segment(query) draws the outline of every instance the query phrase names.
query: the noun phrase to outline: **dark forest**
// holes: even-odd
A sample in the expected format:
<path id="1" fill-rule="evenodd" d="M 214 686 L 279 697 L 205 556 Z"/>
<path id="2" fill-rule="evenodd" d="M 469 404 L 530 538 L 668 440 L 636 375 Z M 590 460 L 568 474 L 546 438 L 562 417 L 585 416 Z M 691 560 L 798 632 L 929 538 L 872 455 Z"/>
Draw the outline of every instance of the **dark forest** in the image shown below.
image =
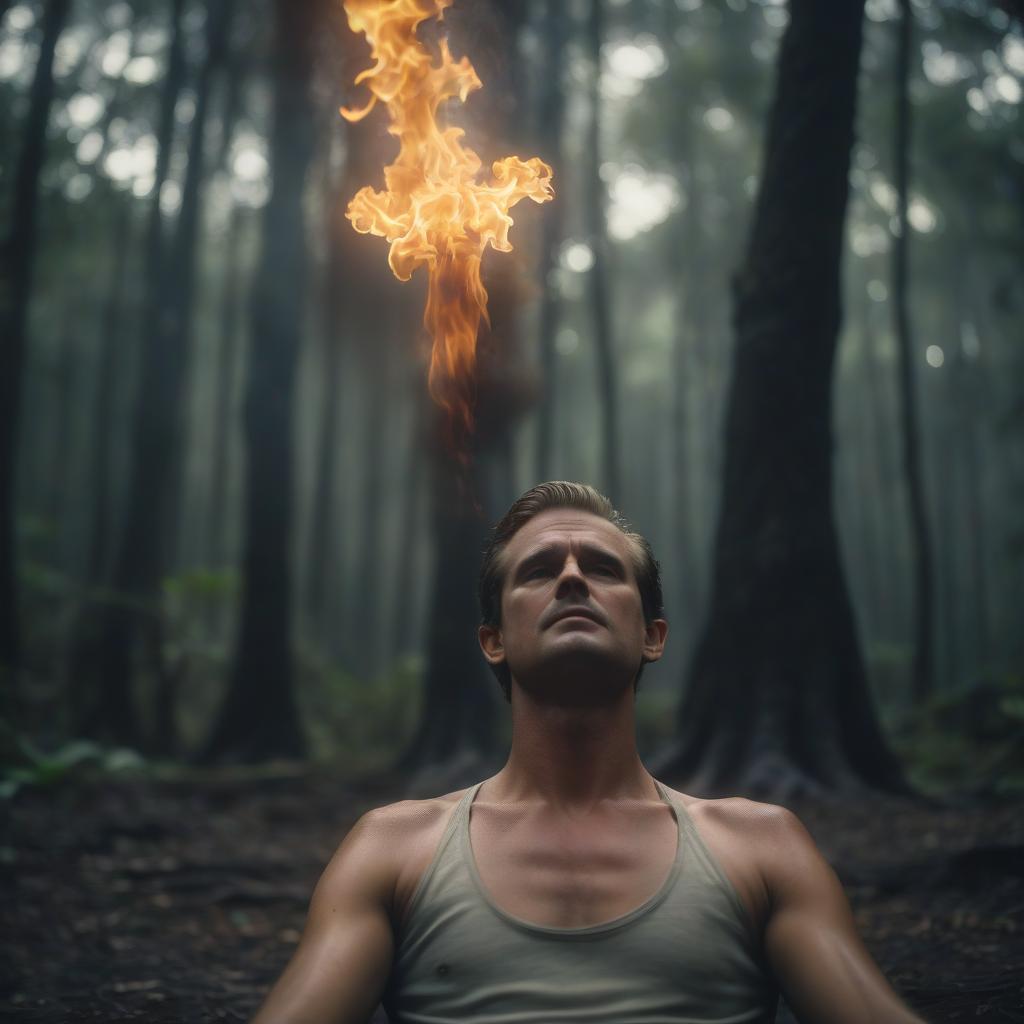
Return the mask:
<path id="1" fill-rule="evenodd" d="M 592 483 L 648 538 L 661 565 L 670 635 L 664 659 L 644 670 L 636 702 L 637 748 L 654 776 L 700 796 L 742 795 L 795 809 L 841 878 L 868 948 L 906 1002 L 929 1021 L 1024 1019 L 1024 331 L 1024 24 L 1018 2 L 986 0 L 458 0 L 422 36 L 472 60 L 483 87 L 445 111 L 483 161 L 538 157 L 553 169 L 554 201 L 514 207 L 510 250 L 483 256 L 489 315 L 479 332 L 471 430 L 454 446 L 448 416 L 429 391 L 424 275 L 397 280 L 383 239 L 356 232 L 345 211 L 359 189 L 379 186 L 397 147 L 381 109 L 351 123 L 338 110 L 366 105 L 367 40 L 349 29 L 341 0 L 24 0 L 0 3 L 0 844 L 4 894 L 0 1018 L 39 1021 L 248 1019 L 297 944 L 312 886 L 343 835 L 367 808 L 463 788 L 501 768 L 510 745 L 510 711 L 477 646 L 477 576 L 489 529 L 518 495 L 544 479 Z"/>

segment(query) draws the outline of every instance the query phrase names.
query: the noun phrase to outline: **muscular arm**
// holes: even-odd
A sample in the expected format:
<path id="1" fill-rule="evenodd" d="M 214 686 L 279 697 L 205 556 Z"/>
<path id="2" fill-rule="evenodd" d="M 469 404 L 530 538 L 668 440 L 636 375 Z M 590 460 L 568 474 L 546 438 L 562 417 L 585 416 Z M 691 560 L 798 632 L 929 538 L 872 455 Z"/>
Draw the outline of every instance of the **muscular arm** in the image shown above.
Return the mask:
<path id="1" fill-rule="evenodd" d="M 765 823 L 764 872 L 769 898 L 769 911 L 764 933 L 765 951 L 786 998 L 801 1024 L 921 1024 L 921 1020 L 902 1003 L 863 945 L 841 884 L 796 816 L 781 808 L 775 808 Z"/>
<path id="2" fill-rule="evenodd" d="M 313 895 L 304 932 L 295 954 L 254 1019 L 253 1024 L 366 1024 L 378 1004 L 391 967 L 393 936 L 390 915 L 395 875 L 385 841 L 387 833 L 380 809 L 366 813 L 354 826 L 323 873 Z"/>

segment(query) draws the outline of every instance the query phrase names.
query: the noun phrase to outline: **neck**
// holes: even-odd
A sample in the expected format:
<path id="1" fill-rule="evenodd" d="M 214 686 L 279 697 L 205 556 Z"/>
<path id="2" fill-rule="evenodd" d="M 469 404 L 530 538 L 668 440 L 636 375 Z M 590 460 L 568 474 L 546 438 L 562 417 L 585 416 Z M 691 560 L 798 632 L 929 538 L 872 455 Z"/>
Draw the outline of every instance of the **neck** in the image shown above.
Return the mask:
<path id="1" fill-rule="evenodd" d="M 635 742 L 634 691 L 629 687 L 606 703 L 593 706 L 568 706 L 545 703 L 513 683 L 511 752 L 505 767 L 488 783 L 489 797 L 500 802 L 540 803 L 561 811 L 587 812 L 603 801 L 658 798 L 655 784 L 640 759 Z"/>

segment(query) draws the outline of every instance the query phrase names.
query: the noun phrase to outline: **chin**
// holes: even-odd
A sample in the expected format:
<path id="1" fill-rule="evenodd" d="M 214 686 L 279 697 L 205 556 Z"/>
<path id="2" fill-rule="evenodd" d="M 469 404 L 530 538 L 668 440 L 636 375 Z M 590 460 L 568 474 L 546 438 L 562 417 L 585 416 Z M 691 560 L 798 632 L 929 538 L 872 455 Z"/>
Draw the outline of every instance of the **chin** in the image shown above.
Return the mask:
<path id="1" fill-rule="evenodd" d="M 570 650 L 563 649 L 517 673 L 514 668 L 512 673 L 518 685 L 540 702 L 580 706 L 609 703 L 620 698 L 624 691 L 632 692 L 639 656 L 633 661 L 620 662 L 595 646 L 582 644 Z"/>

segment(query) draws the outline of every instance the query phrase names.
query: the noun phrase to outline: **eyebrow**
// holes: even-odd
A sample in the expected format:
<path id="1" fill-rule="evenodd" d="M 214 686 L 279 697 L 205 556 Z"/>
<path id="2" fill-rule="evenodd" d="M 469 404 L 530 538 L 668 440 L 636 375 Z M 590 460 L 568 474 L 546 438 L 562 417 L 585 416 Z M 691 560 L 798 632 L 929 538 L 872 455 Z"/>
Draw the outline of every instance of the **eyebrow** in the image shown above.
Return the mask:
<path id="1" fill-rule="evenodd" d="M 525 572 L 539 564 L 543 564 L 560 555 L 565 551 L 565 545 L 556 542 L 544 546 L 529 554 L 514 568 L 513 577 L 518 578 Z M 624 563 L 619 557 L 609 550 L 601 546 L 585 543 L 578 545 L 581 556 L 591 559 L 610 563 L 615 566 L 620 573 L 626 575 L 626 568 Z"/>

